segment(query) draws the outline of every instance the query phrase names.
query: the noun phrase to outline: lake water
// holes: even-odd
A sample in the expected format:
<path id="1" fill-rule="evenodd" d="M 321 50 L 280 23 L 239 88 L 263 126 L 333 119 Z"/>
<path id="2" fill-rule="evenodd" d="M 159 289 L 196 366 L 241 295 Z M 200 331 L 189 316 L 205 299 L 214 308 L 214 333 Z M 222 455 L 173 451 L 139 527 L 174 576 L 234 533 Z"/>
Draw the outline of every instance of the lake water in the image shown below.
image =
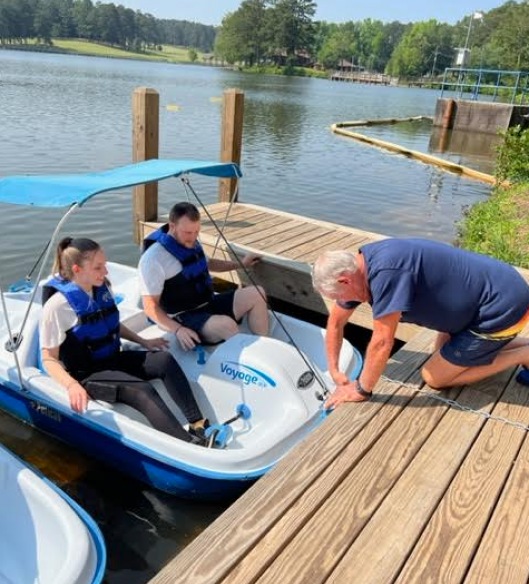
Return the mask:
<path id="1" fill-rule="evenodd" d="M 356 85 L 314 79 L 256 76 L 221 69 L 9 51 L 0 51 L 0 98 L 1 108 L 0 175 L 96 171 L 131 162 L 131 96 L 135 87 L 148 86 L 160 91 L 161 157 L 217 160 L 220 146 L 220 98 L 225 88 L 238 87 L 245 91 L 245 110 L 241 200 L 395 236 L 423 236 L 452 242 L 463 208 L 487 197 L 490 187 L 331 133 L 330 124 L 346 120 L 432 115 L 439 92 L 430 90 Z M 145 582 L 228 505 L 187 502 L 157 493 L 0 413 L 0 441 L 37 466 L 77 499 L 97 520 L 107 540 L 109 556 L 107 584 L 140 584 Z M 3 250 L 0 273 L 3 284 L 24 277 L 60 217 L 61 211 L 1 205 Z M 74 216 L 63 233 L 91 236 L 103 243 L 111 260 L 135 264 L 139 251 L 132 241 L 130 191 L 101 195 Z M 439 141 L 430 135 L 430 124 L 412 124 L 365 128 L 366 133 L 424 151 L 439 151 Z M 490 171 L 490 139 L 474 147 L 466 144 L 469 154 L 447 151 L 442 155 L 484 170 Z M 160 211 L 164 211 L 185 196 L 179 181 L 167 181 L 160 186 Z M 217 185 L 212 179 L 198 178 L 191 180 L 206 203 L 216 201 Z"/>

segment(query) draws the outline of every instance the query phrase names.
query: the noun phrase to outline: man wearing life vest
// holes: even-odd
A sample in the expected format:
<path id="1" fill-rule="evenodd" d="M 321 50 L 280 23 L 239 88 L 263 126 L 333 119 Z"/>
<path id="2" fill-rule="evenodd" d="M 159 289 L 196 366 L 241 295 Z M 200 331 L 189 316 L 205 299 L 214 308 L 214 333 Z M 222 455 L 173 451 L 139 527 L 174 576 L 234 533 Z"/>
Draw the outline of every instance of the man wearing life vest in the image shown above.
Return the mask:
<path id="1" fill-rule="evenodd" d="M 148 236 L 144 242 L 144 251 L 139 263 L 140 290 L 146 315 L 163 329 L 175 335 L 182 349 L 187 350 L 202 342 L 215 343 L 229 338 L 239 332 L 238 323 L 246 314 L 251 331 L 258 335 L 268 335 L 268 313 L 263 289 L 254 286 L 214 295 L 210 272 L 222 272 L 234 270 L 240 267 L 236 261 L 213 259 L 208 260 L 198 239 L 201 225 L 199 211 L 193 204 L 183 202 L 175 204 L 169 213 L 169 223 Z M 242 258 L 242 264 L 247 268 L 260 260 L 257 256 L 250 254 Z"/>

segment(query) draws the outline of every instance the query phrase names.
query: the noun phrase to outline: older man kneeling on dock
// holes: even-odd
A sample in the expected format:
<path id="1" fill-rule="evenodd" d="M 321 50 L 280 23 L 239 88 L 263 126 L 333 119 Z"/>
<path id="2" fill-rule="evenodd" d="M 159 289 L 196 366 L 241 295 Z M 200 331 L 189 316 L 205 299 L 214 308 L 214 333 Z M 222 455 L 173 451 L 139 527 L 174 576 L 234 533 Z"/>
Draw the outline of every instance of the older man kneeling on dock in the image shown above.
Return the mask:
<path id="1" fill-rule="evenodd" d="M 313 285 L 322 295 L 335 301 L 328 319 L 326 345 L 329 370 L 338 387 L 325 405 L 329 408 L 346 401 L 363 401 L 369 398 L 390 357 L 398 322 L 413 323 L 437 331 L 438 335 L 432 355 L 422 369 L 422 377 L 431 388 L 439 389 L 476 382 L 516 365 L 524 366 L 517 379 L 521 383 L 529 385 L 529 340 L 516 337 L 529 322 L 529 286 L 514 267 L 486 256 L 462 250 L 439 242 L 417 239 L 387 239 L 362 246 L 358 252 L 332 251 L 323 253 L 314 264 Z M 338 368 L 338 359 L 343 337 L 343 329 L 356 307 L 367 301 L 373 308 L 373 335 L 367 350 L 364 368 L 359 379 L 352 383 Z"/>

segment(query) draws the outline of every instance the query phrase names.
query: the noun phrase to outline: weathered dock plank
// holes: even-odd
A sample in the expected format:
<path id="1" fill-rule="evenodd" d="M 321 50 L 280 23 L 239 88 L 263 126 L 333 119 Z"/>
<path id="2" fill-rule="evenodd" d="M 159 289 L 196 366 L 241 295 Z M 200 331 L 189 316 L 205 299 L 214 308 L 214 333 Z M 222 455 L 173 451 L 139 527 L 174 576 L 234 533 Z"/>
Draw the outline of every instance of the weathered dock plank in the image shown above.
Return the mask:
<path id="1" fill-rule="evenodd" d="M 393 582 L 403 567 L 410 552 L 461 466 L 486 420 L 451 408 L 445 415 L 424 446 L 418 453 L 395 486 L 385 499 L 369 522 L 349 548 L 336 569 L 327 581 L 334 583 L 352 582 L 356 574 L 362 574 L 362 582 L 368 583 L 383 582 Z M 499 386 L 492 380 L 481 388 L 473 387 L 466 388 L 458 397 L 459 402 L 477 409 L 490 409 L 490 400 L 499 396 L 493 395 Z"/>
<path id="2" fill-rule="evenodd" d="M 519 429 L 506 424 L 492 423 L 485 426 L 428 524 L 396 582 L 400 584 L 434 582 L 458 583 L 463 581 L 471 560 L 484 534 L 497 501 L 525 436 Z M 492 411 L 493 415 L 529 424 L 529 391 L 511 380 L 500 400 Z M 493 578 L 493 582 L 511 582 L 511 579 Z M 508 375 L 496 380 L 504 382 Z M 498 546 L 498 542 L 494 540 L 494 547 Z"/>
<path id="3" fill-rule="evenodd" d="M 464 582 L 470 584 L 481 584 L 485 582 L 503 582 L 511 584 L 525 584 L 529 579 L 529 557 L 527 552 L 529 528 L 529 499 L 527 495 L 527 486 L 529 478 L 529 444 L 526 436 L 522 449 L 514 464 L 514 468 L 509 478 L 507 485 L 497 506 Z"/>

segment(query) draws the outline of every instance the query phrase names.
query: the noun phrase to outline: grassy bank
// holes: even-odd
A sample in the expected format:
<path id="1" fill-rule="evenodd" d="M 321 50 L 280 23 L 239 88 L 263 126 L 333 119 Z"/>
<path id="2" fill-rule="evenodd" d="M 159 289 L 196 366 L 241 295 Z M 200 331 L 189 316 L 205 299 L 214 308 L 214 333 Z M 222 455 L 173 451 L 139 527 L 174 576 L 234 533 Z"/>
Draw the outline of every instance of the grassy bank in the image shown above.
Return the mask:
<path id="1" fill-rule="evenodd" d="M 519 267 L 529 268 L 529 129 L 523 130 L 519 125 L 508 129 L 503 135 L 503 142 L 498 150 L 495 175 L 499 185 L 508 179 L 512 186 L 505 188 L 497 187 L 489 199 L 470 208 L 459 226 L 460 232 L 459 244 L 464 248 L 490 255 Z"/>
<path id="2" fill-rule="evenodd" d="M 460 225 L 460 235 L 459 244 L 463 248 L 492 256 L 511 264 L 529 269 L 529 181 L 506 189 L 498 188 L 494 191 L 489 199 L 470 208 Z"/>
<path id="3" fill-rule="evenodd" d="M 53 39 L 52 45 L 37 44 L 35 41 L 24 44 L 15 44 L 2 47 L 11 49 L 71 54 L 112 58 L 156 61 L 174 63 L 190 63 L 189 49 L 184 47 L 178 47 L 170 45 L 161 45 L 162 50 L 147 49 L 141 52 L 130 51 L 111 46 L 82 39 Z M 203 52 L 197 51 L 197 59 L 196 63 L 202 63 Z"/>

